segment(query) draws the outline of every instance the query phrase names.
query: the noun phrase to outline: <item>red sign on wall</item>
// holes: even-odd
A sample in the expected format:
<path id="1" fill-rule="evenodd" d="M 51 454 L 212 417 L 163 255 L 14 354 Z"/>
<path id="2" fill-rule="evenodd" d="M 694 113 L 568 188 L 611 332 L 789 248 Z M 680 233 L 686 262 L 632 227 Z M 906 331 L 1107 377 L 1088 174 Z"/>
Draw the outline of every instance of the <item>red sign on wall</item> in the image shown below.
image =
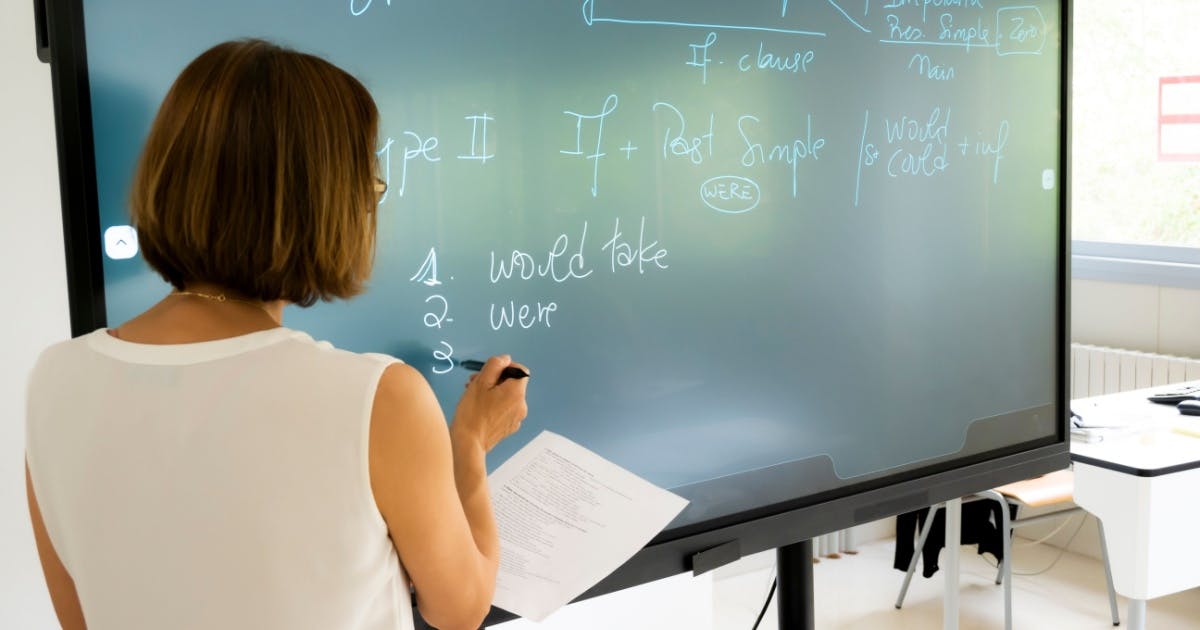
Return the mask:
<path id="1" fill-rule="evenodd" d="M 1177 77 L 1161 77 L 1159 83 L 1158 148 L 1159 159 L 1165 161 L 1200 161 L 1200 76 L 1181 76 Z"/>

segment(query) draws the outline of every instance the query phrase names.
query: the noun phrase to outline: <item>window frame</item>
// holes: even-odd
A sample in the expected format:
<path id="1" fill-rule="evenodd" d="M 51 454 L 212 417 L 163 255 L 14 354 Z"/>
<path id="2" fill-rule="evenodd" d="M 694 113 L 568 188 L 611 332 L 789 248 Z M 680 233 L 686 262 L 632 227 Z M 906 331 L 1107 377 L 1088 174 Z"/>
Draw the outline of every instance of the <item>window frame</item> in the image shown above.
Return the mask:
<path id="1" fill-rule="evenodd" d="M 1071 278 L 1134 284 L 1141 284 L 1200 290 L 1200 248 L 1166 245 L 1118 243 L 1097 241 L 1072 240 L 1071 264 L 1072 268 Z"/>

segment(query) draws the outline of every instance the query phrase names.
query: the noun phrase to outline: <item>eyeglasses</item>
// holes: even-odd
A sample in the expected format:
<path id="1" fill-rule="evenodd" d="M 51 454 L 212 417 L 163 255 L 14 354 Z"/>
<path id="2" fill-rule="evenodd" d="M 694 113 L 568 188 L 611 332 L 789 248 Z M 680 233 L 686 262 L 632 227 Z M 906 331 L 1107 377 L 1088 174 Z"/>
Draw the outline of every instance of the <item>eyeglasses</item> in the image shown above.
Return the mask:
<path id="1" fill-rule="evenodd" d="M 386 193 L 388 189 L 388 185 L 386 181 L 382 179 L 377 177 L 374 187 L 375 192 L 381 197 Z"/>

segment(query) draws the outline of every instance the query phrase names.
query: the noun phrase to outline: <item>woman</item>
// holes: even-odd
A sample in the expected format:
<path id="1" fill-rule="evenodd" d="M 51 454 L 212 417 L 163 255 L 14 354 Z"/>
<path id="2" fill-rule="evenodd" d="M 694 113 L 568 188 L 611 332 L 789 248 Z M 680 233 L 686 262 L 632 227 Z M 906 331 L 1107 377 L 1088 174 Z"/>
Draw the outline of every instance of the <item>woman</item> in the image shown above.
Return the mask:
<path id="1" fill-rule="evenodd" d="M 418 372 L 388 357 L 344 352 L 280 325 L 284 305 L 351 297 L 362 290 L 373 260 L 377 203 L 383 187 L 376 176 L 377 109 L 366 89 L 353 77 L 321 59 L 256 40 L 219 44 L 190 63 L 171 88 L 151 128 L 131 191 L 132 216 L 146 262 L 176 288 L 159 303 L 123 325 L 56 345 L 44 352 L 32 374 L 28 395 L 27 487 L 36 540 L 54 605 L 64 629 L 391 629 L 412 627 L 410 586 L 424 618 L 438 628 L 477 628 L 491 604 L 500 548 L 486 485 L 485 452 L 518 428 L 525 415 L 525 380 L 498 380 L 509 357 L 493 357 L 468 385 L 449 429 L 431 389 Z"/>

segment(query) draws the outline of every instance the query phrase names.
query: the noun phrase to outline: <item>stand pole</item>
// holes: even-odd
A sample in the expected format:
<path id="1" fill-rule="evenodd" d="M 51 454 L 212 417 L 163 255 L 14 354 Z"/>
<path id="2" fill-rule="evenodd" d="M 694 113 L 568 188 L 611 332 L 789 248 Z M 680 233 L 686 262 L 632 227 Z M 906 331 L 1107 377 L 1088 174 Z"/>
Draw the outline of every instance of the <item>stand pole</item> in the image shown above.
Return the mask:
<path id="1" fill-rule="evenodd" d="M 780 630 L 815 630 L 813 586 L 813 544 L 811 539 L 777 549 L 777 573 L 778 621 Z"/>

